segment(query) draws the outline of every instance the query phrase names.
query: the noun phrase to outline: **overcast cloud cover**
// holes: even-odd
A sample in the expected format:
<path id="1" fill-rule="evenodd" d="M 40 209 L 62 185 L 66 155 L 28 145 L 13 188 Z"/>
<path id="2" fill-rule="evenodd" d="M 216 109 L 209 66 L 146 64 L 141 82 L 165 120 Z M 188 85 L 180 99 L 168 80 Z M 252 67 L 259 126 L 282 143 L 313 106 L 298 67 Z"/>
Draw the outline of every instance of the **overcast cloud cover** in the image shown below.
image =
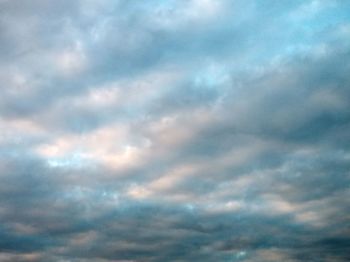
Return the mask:
<path id="1" fill-rule="evenodd" d="M 0 0 L 0 261 L 45 262 L 96 262 L 229 261 L 265 262 L 318 261 L 333 262 L 350 261 L 350 2 L 340 0 L 286 1 L 260 0 Z"/>

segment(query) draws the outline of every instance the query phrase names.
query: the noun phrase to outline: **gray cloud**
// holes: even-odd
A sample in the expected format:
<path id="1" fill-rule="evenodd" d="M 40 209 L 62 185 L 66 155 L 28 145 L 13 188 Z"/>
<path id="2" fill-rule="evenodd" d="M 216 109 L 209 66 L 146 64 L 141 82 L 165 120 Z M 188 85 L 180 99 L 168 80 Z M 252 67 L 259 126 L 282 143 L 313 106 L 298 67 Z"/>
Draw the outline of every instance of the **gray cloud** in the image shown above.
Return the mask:
<path id="1" fill-rule="evenodd" d="M 349 42 L 350 33 L 349 8 L 341 1 L 218 1 L 205 0 L 148 2 L 132 1 L 0 1 L 0 261 L 15 261 L 259 261 L 347 261 L 349 241 L 349 133 Z"/>

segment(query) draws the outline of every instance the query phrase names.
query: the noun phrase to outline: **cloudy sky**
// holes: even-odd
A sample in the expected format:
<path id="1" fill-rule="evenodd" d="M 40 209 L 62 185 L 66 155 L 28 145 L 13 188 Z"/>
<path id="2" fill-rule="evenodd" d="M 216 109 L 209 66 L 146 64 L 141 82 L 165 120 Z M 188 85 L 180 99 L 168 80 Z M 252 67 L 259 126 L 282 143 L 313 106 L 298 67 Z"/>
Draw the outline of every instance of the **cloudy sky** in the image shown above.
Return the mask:
<path id="1" fill-rule="evenodd" d="M 0 0 L 0 262 L 149 262 L 184 261 L 223 262 L 317 261 L 332 262 L 349 261 L 350 227 L 350 7 L 349 1 L 335 0 L 290 1 L 262 0 Z"/>

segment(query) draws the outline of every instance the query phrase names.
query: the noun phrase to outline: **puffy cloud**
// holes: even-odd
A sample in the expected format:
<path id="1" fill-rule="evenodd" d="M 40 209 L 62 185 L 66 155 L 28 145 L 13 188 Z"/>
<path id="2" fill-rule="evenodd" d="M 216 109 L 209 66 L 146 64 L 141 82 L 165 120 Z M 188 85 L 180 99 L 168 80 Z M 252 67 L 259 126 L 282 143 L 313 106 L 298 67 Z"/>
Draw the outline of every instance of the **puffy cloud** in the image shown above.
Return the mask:
<path id="1" fill-rule="evenodd" d="M 350 30 L 349 7 L 341 1 L 228 1 L 224 0 L 158 1 L 5 1 L 0 2 L 0 261 L 10 261 L 269 261 L 348 261 L 349 231 L 350 138 L 349 47 Z"/>

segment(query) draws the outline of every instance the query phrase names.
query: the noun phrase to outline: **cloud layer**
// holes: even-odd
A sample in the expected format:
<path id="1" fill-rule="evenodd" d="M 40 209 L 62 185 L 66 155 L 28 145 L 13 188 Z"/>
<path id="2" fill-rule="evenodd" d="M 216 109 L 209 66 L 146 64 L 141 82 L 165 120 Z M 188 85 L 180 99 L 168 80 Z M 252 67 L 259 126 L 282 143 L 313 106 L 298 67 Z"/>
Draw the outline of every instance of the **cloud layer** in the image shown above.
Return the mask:
<path id="1" fill-rule="evenodd" d="M 350 6 L 343 1 L 288 1 L 230 0 L 94 1 L 0 0 L 0 261 L 64 261 L 68 262 L 119 261 L 349 261 L 350 188 Z"/>

